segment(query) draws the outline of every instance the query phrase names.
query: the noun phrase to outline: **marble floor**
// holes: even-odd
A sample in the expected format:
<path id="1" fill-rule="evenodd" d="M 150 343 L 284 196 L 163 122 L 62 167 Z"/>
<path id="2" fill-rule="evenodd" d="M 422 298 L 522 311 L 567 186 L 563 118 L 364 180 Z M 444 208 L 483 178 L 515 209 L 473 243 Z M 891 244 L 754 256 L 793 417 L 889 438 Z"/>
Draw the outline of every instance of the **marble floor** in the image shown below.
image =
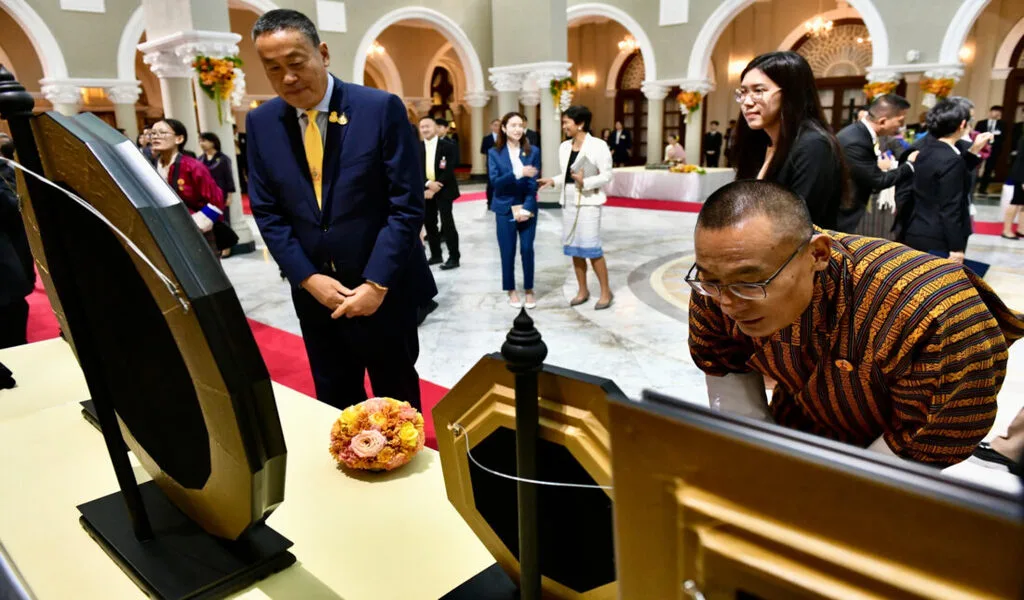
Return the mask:
<path id="1" fill-rule="evenodd" d="M 591 272 L 591 302 L 571 309 L 567 301 L 576 294 L 576 286 L 569 259 L 561 253 L 559 210 L 541 210 L 535 247 L 537 307 L 530 312 L 548 347 L 548 364 L 610 377 L 629 397 L 637 398 L 644 389 L 653 389 L 697 403 L 706 402 L 704 377 L 691 360 L 687 346 L 686 306 L 689 290 L 681 280 L 692 260 L 695 213 L 605 207 L 601 230 L 615 299 L 610 310 L 594 311 L 599 286 Z M 422 378 L 450 388 L 484 355 L 499 350 L 518 310 L 510 307 L 501 289 L 500 262 L 494 230 L 494 214 L 487 212 L 484 201 L 456 203 L 454 212 L 460 235 L 461 267 L 450 271 L 434 270 L 440 306 L 419 329 L 421 353 L 417 368 Z M 300 333 L 286 282 L 280 279 L 277 267 L 258 239 L 258 252 L 227 259 L 222 262 L 250 318 L 291 332 Z M 1014 242 L 995 236 L 973 235 L 967 257 L 994 264 L 986 279 L 1010 305 L 1024 310 L 1024 241 Z M 1000 398 L 999 418 L 991 435 L 1004 431 L 1008 422 L 1024 404 L 1024 342 L 1011 348 L 1009 370 Z M 521 287 L 521 270 L 517 267 L 518 282 Z"/>

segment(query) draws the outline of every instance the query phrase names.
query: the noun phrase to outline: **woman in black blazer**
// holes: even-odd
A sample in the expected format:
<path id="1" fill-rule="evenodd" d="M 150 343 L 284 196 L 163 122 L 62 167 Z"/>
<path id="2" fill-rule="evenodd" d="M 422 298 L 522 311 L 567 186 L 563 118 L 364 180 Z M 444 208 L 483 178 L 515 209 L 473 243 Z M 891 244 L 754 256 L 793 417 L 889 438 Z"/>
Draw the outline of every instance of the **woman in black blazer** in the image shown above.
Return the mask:
<path id="1" fill-rule="evenodd" d="M 741 106 L 741 116 L 738 120 L 731 149 L 738 179 L 768 179 L 788 187 L 802 197 L 807 204 L 814 224 L 825 229 L 835 229 L 840 206 L 847 196 L 847 171 L 837 139 L 825 121 L 811 68 L 804 58 L 795 52 L 770 52 L 757 57 L 748 64 L 741 75 L 741 86 L 735 92 L 735 99 Z"/>
<path id="2" fill-rule="evenodd" d="M 1013 186 L 1013 195 L 1004 219 L 1004 228 L 1002 236 L 1010 239 L 1024 237 L 1019 228 L 1017 232 L 1013 232 L 1013 224 L 1024 202 L 1024 138 L 1022 138 L 1016 152 L 1016 156 L 1004 184 Z"/>
<path id="3" fill-rule="evenodd" d="M 958 143 L 970 129 L 972 103 L 964 98 L 952 97 L 940 101 L 928 112 L 927 125 L 929 134 L 920 141 L 920 152 L 916 160 L 912 192 L 907 209 L 906 228 L 901 240 L 906 245 L 923 252 L 947 252 L 951 261 L 962 263 L 968 239 L 972 232 L 969 197 L 971 186 L 970 172 L 963 155 L 964 151 L 976 153 L 991 139 L 979 136 L 970 148 Z"/>

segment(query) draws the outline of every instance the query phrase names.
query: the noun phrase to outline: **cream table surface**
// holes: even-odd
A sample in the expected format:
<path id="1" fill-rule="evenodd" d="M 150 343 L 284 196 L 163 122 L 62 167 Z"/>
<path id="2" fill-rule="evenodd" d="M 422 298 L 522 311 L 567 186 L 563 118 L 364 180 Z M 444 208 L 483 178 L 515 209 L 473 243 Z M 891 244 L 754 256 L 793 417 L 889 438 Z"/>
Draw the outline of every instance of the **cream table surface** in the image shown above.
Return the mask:
<path id="1" fill-rule="evenodd" d="M 350 476 L 336 468 L 327 450 L 330 428 L 337 410 L 283 386 L 273 384 L 288 449 L 288 469 L 285 501 L 268 520 L 269 525 L 292 541 L 296 564 L 240 593 L 243 598 L 379 600 L 433 600 L 492 564 L 492 558 L 447 500 L 438 454 L 427 448 L 404 468 L 385 475 Z M 20 387 L 0 393 L 0 540 L 38 599 L 141 598 L 143 594 L 79 525 L 77 505 L 116 491 L 117 485 L 101 435 L 81 417 L 78 401 L 89 398 L 84 381 L 70 348 L 60 339 L 0 351 L 0 361 L 11 368 Z M 136 467 L 138 481 L 149 480 L 148 474 Z"/>

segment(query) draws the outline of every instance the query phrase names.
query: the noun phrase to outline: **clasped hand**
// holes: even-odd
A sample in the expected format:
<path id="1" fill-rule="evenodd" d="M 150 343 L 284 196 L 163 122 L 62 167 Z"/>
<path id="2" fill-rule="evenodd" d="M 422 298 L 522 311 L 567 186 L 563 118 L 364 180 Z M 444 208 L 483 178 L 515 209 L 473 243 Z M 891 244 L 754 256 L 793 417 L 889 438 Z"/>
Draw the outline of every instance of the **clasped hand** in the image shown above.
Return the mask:
<path id="1" fill-rule="evenodd" d="M 347 288 L 334 278 L 320 274 L 314 274 L 305 280 L 302 285 L 320 304 L 333 311 L 331 317 L 335 319 L 345 316 L 350 318 L 373 315 L 379 308 L 386 294 L 386 290 L 381 290 L 367 283 L 362 284 L 354 289 Z"/>

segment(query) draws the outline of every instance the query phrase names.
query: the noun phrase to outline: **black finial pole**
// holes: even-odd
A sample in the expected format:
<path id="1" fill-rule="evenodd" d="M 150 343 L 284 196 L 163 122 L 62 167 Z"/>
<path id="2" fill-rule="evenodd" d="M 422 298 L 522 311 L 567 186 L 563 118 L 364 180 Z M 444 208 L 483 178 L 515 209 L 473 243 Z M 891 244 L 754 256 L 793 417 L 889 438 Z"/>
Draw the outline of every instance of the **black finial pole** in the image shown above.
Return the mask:
<path id="1" fill-rule="evenodd" d="M 538 374 L 547 355 L 547 348 L 525 309 L 521 309 L 500 351 L 507 362 L 507 367 L 515 376 L 517 476 L 524 479 L 537 479 L 537 447 L 539 426 L 538 395 Z M 520 600 L 541 600 L 541 581 L 537 493 L 536 485 L 519 481 L 518 486 L 519 559 L 520 567 Z"/>
<path id="2" fill-rule="evenodd" d="M 154 538 L 151 525 L 131 466 L 112 402 L 101 389 L 95 389 L 93 379 L 88 376 L 91 372 L 99 372 L 99 357 L 89 352 L 79 352 L 78 356 L 92 396 L 106 446 L 131 519 L 134 533 L 140 541 Z M 19 163 L 31 171 L 42 174 L 44 169 L 32 129 L 34 99 L 4 66 L 0 64 L 0 117 L 8 121 Z M 40 231 L 58 231 L 57 222 L 62 200 L 54 197 L 52 189 L 27 174 L 24 179 Z M 47 256 L 51 279 L 71 284 L 74 280 L 62 255 L 67 249 L 43 239 L 43 252 Z M 87 321 L 75 302 L 62 302 L 67 323 L 83 323 Z M 85 328 L 79 328 L 74 338 L 84 346 L 90 346 L 89 333 Z"/>

